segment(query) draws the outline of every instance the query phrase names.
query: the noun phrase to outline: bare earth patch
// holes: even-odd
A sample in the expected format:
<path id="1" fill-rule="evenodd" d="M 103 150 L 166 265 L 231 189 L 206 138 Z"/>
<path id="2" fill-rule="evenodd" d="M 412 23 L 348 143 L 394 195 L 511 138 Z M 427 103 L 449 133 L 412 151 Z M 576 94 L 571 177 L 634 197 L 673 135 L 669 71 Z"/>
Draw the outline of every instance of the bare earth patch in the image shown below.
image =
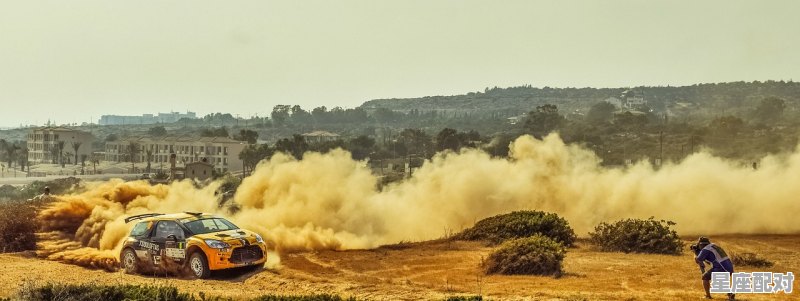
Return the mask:
<path id="1" fill-rule="evenodd" d="M 544 276 L 520 276 L 484 275 L 479 265 L 492 250 L 477 242 L 458 242 L 434 241 L 407 245 L 402 248 L 382 248 L 371 250 L 309 252 L 283 255 L 281 259 L 282 266 L 279 270 L 242 271 L 219 273 L 212 280 L 187 280 L 161 276 L 129 275 L 119 272 L 107 272 L 38 259 L 28 254 L 0 254 L 0 297 L 11 296 L 24 281 L 76 283 L 139 284 L 174 285 L 183 291 L 211 295 L 234 297 L 253 297 L 269 293 L 288 294 L 332 293 L 378 300 L 401 300 L 440 299 L 454 295 L 471 295 L 480 294 L 494 300 L 702 300 L 703 295 L 699 272 L 688 251 L 679 256 L 612 253 L 599 252 L 583 241 L 579 241 L 576 248 L 569 249 L 564 262 L 564 276 L 558 279 Z M 775 266 L 756 270 L 800 273 L 800 235 L 731 235 L 710 237 L 730 252 L 754 252 L 774 260 Z M 790 295 L 739 295 L 741 300 L 798 300 L 796 291 Z M 737 271 L 754 271 L 749 267 L 737 267 Z"/>

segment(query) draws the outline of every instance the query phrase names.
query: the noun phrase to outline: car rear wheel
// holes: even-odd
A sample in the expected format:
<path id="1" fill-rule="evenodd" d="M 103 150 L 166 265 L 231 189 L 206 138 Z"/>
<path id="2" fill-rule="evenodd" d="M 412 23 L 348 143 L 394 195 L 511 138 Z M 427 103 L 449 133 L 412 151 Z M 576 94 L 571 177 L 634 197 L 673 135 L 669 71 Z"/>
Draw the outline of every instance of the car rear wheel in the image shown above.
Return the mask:
<path id="1" fill-rule="evenodd" d="M 135 253 L 132 249 L 125 249 L 122 254 L 122 264 L 124 269 L 127 274 L 133 274 L 138 272 L 138 259 Z"/>
<path id="2" fill-rule="evenodd" d="M 210 271 L 207 260 L 205 256 L 202 252 L 194 252 L 190 257 L 188 264 L 190 270 L 193 276 L 200 279 L 204 279 L 210 277 Z"/>

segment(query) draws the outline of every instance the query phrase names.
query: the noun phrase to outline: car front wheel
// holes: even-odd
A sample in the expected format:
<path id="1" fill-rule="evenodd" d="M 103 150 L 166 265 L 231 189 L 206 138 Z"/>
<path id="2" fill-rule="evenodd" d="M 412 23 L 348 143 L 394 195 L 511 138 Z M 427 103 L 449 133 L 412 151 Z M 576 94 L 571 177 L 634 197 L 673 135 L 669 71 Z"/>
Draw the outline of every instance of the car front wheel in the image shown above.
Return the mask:
<path id="1" fill-rule="evenodd" d="M 138 259 L 134 251 L 130 249 L 125 249 L 122 254 L 122 264 L 124 269 L 127 274 L 133 274 L 138 272 Z"/>
<path id="2" fill-rule="evenodd" d="M 202 252 L 195 252 L 190 256 L 189 263 L 189 268 L 194 277 L 201 279 L 209 278 L 210 272 L 207 260 L 205 256 Z"/>

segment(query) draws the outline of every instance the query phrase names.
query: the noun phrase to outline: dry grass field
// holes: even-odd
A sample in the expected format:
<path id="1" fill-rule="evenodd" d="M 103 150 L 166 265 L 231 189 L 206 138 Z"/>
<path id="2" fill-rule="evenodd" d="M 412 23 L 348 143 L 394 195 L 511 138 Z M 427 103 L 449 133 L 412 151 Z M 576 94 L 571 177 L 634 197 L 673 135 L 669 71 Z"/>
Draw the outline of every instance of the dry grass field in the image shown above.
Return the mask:
<path id="1" fill-rule="evenodd" d="M 375 300 L 421 300 L 440 299 L 455 295 L 482 295 L 490 300 L 703 300 L 699 271 L 688 252 L 680 256 L 609 253 L 598 252 L 585 242 L 579 241 L 576 248 L 570 249 L 564 262 L 565 275 L 560 278 L 529 276 L 484 276 L 479 266 L 491 249 L 475 242 L 457 242 L 433 241 L 421 243 L 390 246 L 372 250 L 330 251 L 284 254 L 278 269 L 256 271 L 250 270 L 219 273 L 210 280 L 191 280 L 149 275 L 127 275 L 120 272 L 107 272 L 38 259 L 24 253 L 0 254 L 0 297 L 12 295 L 24 282 L 98 283 L 115 284 L 125 283 L 173 285 L 184 291 L 231 297 L 252 297 L 268 293 L 285 294 L 333 293 Z M 713 241 L 720 244 L 730 252 L 754 252 L 776 263 L 767 271 L 800 273 L 800 235 L 728 235 L 711 237 Z M 739 295 L 737 300 L 800 300 L 800 291 L 792 294 Z M 740 271 L 752 271 L 754 268 L 736 267 Z M 724 299 L 721 294 L 714 299 Z"/>

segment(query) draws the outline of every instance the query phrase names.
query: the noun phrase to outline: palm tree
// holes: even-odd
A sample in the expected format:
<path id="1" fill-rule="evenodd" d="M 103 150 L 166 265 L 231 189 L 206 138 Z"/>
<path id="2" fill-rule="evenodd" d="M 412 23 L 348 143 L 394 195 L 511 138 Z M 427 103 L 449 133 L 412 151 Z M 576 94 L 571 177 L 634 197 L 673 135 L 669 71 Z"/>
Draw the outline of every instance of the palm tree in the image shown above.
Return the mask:
<path id="1" fill-rule="evenodd" d="M 74 164 L 77 165 L 78 163 L 78 159 L 79 153 L 78 151 L 80 147 L 82 144 L 82 142 L 73 142 L 72 145 L 74 152 L 75 161 Z"/>
<path id="2" fill-rule="evenodd" d="M 96 165 L 99 164 L 100 160 L 100 156 L 96 154 L 92 154 L 91 161 L 93 165 L 93 174 L 97 174 Z"/>
<path id="3" fill-rule="evenodd" d="M 18 156 L 18 164 L 20 167 L 20 171 L 25 171 L 26 166 L 29 170 L 28 159 L 28 153 L 29 151 L 27 147 L 22 147 L 20 152 Z"/>
<path id="4" fill-rule="evenodd" d="M 52 164 L 57 164 L 58 162 L 57 160 L 59 151 L 57 147 L 57 145 L 50 145 L 50 149 L 51 160 Z M 47 146 L 46 144 L 45 146 Z"/>
<path id="5" fill-rule="evenodd" d="M 153 149 L 151 148 L 146 150 L 146 155 L 147 163 L 146 172 L 149 174 L 151 171 L 151 163 L 153 156 Z"/>
<path id="6" fill-rule="evenodd" d="M 8 147 L 9 146 L 7 141 L 3 139 L 0 139 L 0 154 L 1 156 L 5 152 Z M 0 158 L 1 161 L 4 158 Z"/>
<path id="7" fill-rule="evenodd" d="M 13 163 L 16 161 L 17 155 L 17 151 L 19 148 L 19 146 L 12 144 L 5 146 L 5 149 L 6 157 L 8 164 L 8 168 L 12 168 Z"/>
<path id="8" fill-rule="evenodd" d="M 63 153 L 65 142 L 63 141 L 57 141 L 56 145 L 56 149 L 58 153 L 58 158 L 59 162 L 62 166 L 62 169 L 64 166 Z"/>
<path id="9" fill-rule="evenodd" d="M 69 151 L 68 151 L 63 155 L 65 155 L 64 157 L 66 162 L 63 163 L 67 164 L 71 163 L 72 153 Z"/>
<path id="10" fill-rule="evenodd" d="M 135 173 L 135 165 L 136 157 L 139 153 L 139 144 L 135 142 L 131 141 L 128 146 L 128 153 L 130 161 L 132 165 L 132 167 L 131 171 Z"/>

